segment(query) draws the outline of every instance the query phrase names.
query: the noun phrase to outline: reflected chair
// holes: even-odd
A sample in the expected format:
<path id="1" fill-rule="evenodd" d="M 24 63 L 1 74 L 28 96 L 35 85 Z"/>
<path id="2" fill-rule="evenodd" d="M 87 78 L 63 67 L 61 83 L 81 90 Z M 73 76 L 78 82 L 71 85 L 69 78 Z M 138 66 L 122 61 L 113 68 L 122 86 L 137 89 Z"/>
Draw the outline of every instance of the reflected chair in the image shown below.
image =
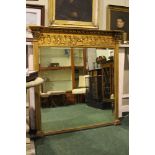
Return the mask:
<path id="1" fill-rule="evenodd" d="M 66 104 L 66 92 L 62 90 L 63 91 L 50 91 L 46 92 L 50 95 L 49 96 L 50 105 L 54 107 L 59 106 L 65 106 Z"/>
<path id="2" fill-rule="evenodd" d="M 74 94 L 76 98 L 76 103 L 81 102 L 82 95 L 83 97 L 84 95 L 84 100 L 86 100 L 86 95 L 89 85 L 89 75 L 81 75 L 83 76 L 79 76 L 79 79 L 78 88 L 72 90 L 72 94 Z"/>
<path id="3" fill-rule="evenodd" d="M 48 91 L 45 93 L 40 92 L 42 107 L 54 107 L 62 105 L 64 105 L 62 106 L 66 105 L 66 94 L 65 96 L 66 92 L 64 91 Z"/>
<path id="4" fill-rule="evenodd" d="M 49 107 L 50 106 L 49 102 L 50 104 L 49 100 L 49 96 L 48 93 L 44 93 L 40 92 L 41 102 L 42 107 Z"/>
<path id="5" fill-rule="evenodd" d="M 40 93 L 42 107 L 55 107 L 59 105 L 66 105 L 66 92 L 64 91 L 54 91 L 52 90 L 51 92 L 51 90 L 44 93 L 43 90 L 43 85 L 42 85 Z"/>

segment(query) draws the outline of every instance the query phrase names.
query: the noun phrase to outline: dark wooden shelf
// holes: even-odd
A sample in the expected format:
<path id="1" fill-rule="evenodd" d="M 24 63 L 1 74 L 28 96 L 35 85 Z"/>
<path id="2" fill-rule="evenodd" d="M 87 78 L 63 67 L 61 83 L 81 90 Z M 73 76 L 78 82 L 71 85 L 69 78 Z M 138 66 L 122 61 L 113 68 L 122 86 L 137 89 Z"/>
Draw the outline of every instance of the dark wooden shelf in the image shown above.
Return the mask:
<path id="1" fill-rule="evenodd" d="M 84 66 L 75 66 L 75 68 L 84 68 Z"/>
<path id="2" fill-rule="evenodd" d="M 90 76 L 90 78 L 98 77 L 102 77 L 102 75 L 92 75 L 94 76 Z"/>
<path id="3" fill-rule="evenodd" d="M 106 102 L 114 102 L 116 100 L 113 99 L 105 98 L 101 101 Z"/>
<path id="4" fill-rule="evenodd" d="M 114 66 L 114 62 L 112 61 L 110 61 L 106 63 L 101 65 L 103 67 L 101 68 L 106 68 L 112 66 Z"/>
<path id="5" fill-rule="evenodd" d="M 72 67 L 70 66 L 60 66 L 56 67 L 40 67 L 40 69 L 38 70 L 42 71 L 55 70 L 61 70 L 70 69 Z"/>

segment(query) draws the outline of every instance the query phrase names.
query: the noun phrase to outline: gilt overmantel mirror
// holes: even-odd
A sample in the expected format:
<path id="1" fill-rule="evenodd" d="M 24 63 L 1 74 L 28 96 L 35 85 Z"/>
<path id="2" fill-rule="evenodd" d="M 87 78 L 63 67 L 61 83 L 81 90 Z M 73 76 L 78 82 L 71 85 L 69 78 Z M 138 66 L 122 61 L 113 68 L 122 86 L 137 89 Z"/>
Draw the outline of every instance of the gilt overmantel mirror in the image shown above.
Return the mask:
<path id="1" fill-rule="evenodd" d="M 121 31 L 104 31 L 87 29 L 61 28 L 44 27 L 36 26 L 31 26 L 30 28 L 33 34 L 34 69 L 38 72 L 40 77 L 45 80 L 40 89 L 40 100 L 35 105 L 35 124 L 38 136 L 39 134 L 45 135 L 61 133 L 111 125 L 115 125 L 120 123 L 118 116 L 118 46 L 122 33 Z"/>

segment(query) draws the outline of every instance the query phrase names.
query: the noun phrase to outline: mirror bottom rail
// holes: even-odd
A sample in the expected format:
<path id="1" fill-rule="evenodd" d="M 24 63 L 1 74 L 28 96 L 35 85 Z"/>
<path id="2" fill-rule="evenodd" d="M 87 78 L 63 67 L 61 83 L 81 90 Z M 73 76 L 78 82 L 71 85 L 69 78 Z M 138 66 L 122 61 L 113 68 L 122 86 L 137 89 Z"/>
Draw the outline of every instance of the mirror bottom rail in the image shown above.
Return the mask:
<path id="1" fill-rule="evenodd" d="M 92 125 L 88 125 L 79 127 L 72 128 L 68 128 L 60 130 L 46 131 L 47 132 L 40 130 L 42 131 L 37 131 L 36 136 L 39 137 L 51 135 L 61 134 L 66 133 L 78 131 L 90 129 L 94 129 L 96 128 L 108 126 L 115 125 L 120 125 L 121 123 L 120 119 L 117 119 L 112 122 L 106 123 L 100 123 Z"/>

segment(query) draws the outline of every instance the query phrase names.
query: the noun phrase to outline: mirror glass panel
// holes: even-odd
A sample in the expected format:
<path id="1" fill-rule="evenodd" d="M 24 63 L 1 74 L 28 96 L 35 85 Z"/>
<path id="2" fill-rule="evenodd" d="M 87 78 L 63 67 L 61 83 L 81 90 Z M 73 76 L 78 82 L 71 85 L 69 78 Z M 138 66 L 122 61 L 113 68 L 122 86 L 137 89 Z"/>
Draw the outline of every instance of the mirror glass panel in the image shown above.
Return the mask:
<path id="1" fill-rule="evenodd" d="M 43 78 L 44 82 L 41 87 L 41 127 L 44 132 L 54 131 L 58 131 L 89 126 L 94 126 L 98 124 L 101 124 L 113 122 L 115 117 L 114 112 L 114 59 L 114 50 L 112 49 L 78 48 L 72 48 L 44 47 L 40 47 L 39 52 L 39 76 Z"/>
<path id="2" fill-rule="evenodd" d="M 72 90 L 71 64 L 71 52 L 70 48 L 59 48 L 43 47 L 41 48 L 40 49 L 39 57 L 40 59 L 40 75 L 45 81 L 43 85 L 42 90 L 43 93 L 47 93 L 49 91 L 59 91 L 64 90 L 62 91 Z"/>

